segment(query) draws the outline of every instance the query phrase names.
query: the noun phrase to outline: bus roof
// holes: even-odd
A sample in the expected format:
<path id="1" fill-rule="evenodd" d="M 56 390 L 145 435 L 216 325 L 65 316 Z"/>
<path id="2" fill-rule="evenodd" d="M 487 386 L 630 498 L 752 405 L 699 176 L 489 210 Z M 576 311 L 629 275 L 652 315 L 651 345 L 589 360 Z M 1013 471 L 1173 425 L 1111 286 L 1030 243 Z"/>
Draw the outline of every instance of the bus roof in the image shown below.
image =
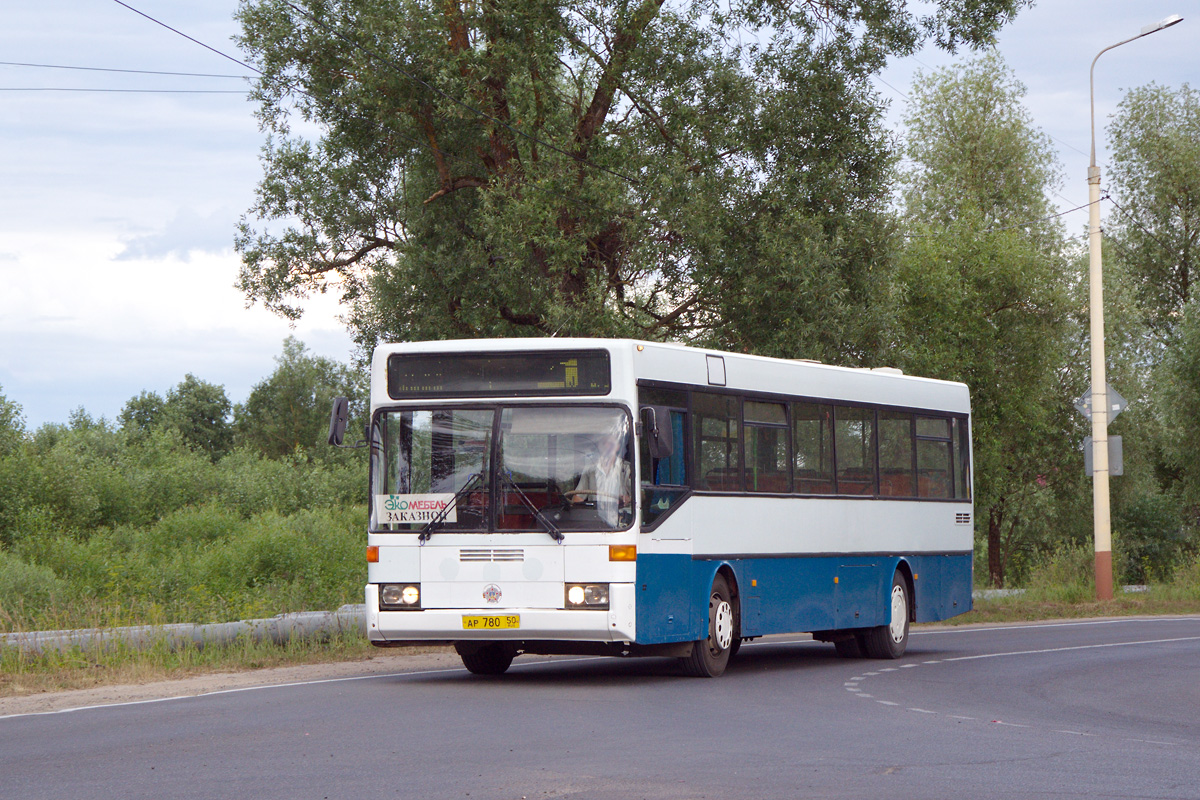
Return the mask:
<path id="1" fill-rule="evenodd" d="M 770 394 L 788 395 L 963 413 L 970 412 L 969 391 L 964 383 L 911 376 L 890 368 L 856 368 L 830 365 L 807 360 L 781 359 L 672 344 L 624 339 L 582 338 L 510 338 L 506 339 L 471 339 L 379 344 L 374 353 L 373 374 L 385 375 L 388 356 L 395 354 L 436 354 L 605 349 L 613 355 L 614 387 L 631 374 L 634 379 Z"/>

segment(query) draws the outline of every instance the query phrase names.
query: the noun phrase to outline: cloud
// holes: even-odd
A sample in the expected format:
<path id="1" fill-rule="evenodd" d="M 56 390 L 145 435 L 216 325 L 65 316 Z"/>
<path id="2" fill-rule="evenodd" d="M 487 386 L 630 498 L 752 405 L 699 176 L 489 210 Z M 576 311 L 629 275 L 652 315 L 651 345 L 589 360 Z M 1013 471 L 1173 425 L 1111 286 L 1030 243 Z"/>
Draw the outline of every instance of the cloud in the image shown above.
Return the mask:
<path id="1" fill-rule="evenodd" d="M 223 208 L 203 217 L 191 208 L 183 208 L 160 231 L 123 239 L 124 249 L 115 256 L 115 260 L 123 261 L 144 260 L 174 257 L 184 262 L 190 261 L 193 253 L 204 253 L 218 255 L 231 252 L 237 216 L 229 209 Z"/>

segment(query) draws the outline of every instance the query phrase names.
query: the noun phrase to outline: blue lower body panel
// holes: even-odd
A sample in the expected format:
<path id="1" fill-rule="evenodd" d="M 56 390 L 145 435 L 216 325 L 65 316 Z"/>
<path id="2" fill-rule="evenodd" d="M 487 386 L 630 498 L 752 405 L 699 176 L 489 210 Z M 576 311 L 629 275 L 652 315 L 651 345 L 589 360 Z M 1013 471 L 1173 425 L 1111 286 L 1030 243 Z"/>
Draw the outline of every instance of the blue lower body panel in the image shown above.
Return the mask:
<path id="1" fill-rule="evenodd" d="M 747 637 L 784 633 L 870 627 L 889 624 L 890 590 L 897 571 L 909 582 L 917 622 L 937 621 L 971 610 L 972 556 L 968 554 L 901 556 L 846 555 L 724 559 L 677 555 L 639 554 L 637 560 L 636 626 L 639 645 L 699 640 L 706 635 L 709 593 L 718 570 L 728 571 L 741 613 L 741 635 Z"/>

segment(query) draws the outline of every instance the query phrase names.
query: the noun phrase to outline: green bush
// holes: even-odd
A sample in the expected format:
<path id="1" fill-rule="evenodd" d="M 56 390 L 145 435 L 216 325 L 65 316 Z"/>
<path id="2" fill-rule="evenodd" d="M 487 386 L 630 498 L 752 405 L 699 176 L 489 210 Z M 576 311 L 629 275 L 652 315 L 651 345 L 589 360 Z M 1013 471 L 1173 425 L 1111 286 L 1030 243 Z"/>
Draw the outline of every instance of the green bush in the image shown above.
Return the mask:
<path id="1" fill-rule="evenodd" d="M 1113 519 L 1114 541 L 1114 578 L 1118 583 L 1133 584 L 1146 584 L 1168 580 L 1183 556 L 1185 541 L 1181 510 L 1178 500 L 1166 494 L 1139 494 L 1119 508 Z"/>
<path id="2" fill-rule="evenodd" d="M 1066 544 L 1044 556 L 1031 568 L 1027 583 L 1027 596 L 1030 600 L 1039 601 L 1072 603 L 1085 602 L 1095 597 L 1094 568 L 1094 549 L 1078 544 Z"/>
<path id="3" fill-rule="evenodd" d="M 0 551 L 0 613 L 9 618 L 38 613 L 66 594 L 64 582 L 48 567 L 26 563 L 13 555 Z"/>
<path id="4" fill-rule="evenodd" d="M 1190 560 L 1185 562 L 1176 569 L 1168 586 L 1169 590 L 1174 594 L 1183 599 L 1194 600 L 1200 600 L 1200 556 L 1193 556 Z"/>

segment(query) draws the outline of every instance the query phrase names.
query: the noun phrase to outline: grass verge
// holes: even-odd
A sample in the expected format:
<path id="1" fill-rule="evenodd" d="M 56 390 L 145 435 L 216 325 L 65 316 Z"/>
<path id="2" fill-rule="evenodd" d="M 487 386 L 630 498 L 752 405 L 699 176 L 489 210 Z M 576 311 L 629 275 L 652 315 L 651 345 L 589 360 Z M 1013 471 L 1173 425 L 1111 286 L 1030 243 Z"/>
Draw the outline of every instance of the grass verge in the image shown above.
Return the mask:
<path id="1" fill-rule="evenodd" d="M 41 654 L 22 653 L 16 648 L 0 648 L 0 698 L 111 685 L 140 684 L 218 673 L 239 672 L 274 667 L 365 660 L 380 652 L 358 633 L 347 633 L 320 639 L 292 639 L 285 645 L 245 640 L 226 645 L 170 649 L 165 642 L 145 650 L 122 647 L 84 650 L 77 648 L 64 652 L 49 651 Z"/>
<path id="2" fill-rule="evenodd" d="M 1004 623 L 1105 617 L 1200 614 L 1200 599 L 1178 596 L 1157 587 L 1144 592 L 1119 593 L 1110 601 L 1082 600 L 1067 600 L 1033 594 L 1028 595 L 974 600 L 972 611 L 949 619 L 939 624 L 956 625 L 986 623 Z"/>

